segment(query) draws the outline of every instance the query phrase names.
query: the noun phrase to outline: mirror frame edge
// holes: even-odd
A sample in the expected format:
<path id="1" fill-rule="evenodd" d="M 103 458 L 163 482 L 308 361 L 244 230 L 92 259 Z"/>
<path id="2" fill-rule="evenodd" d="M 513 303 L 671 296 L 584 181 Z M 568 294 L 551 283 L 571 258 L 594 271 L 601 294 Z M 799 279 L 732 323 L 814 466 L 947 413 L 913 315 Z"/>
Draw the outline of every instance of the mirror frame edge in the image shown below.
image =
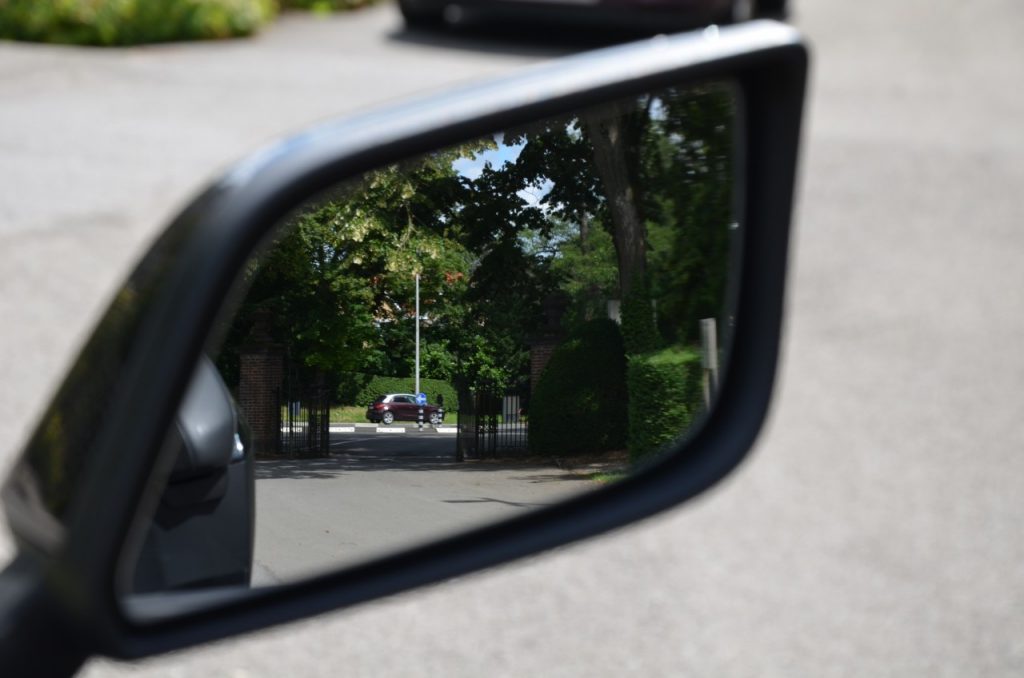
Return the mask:
<path id="1" fill-rule="evenodd" d="M 56 592 L 55 578 L 72 577 L 76 603 L 54 603 L 93 638 L 87 650 L 121 658 L 143 657 L 303 618 L 466 573 L 620 527 L 680 503 L 716 483 L 743 459 L 759 430 L 770 401 L 780 338 L 788 241 L 807 65 L 807 50 L 795 29 L 767 20 L 721 30 L 721 45 L 699 44 L 699 35 L 680 36 L 682 57 L 660 48 L 680 38 L 663 38 L 567 59 L 495 83 L 434 99 L 434 118 L 422 119 L 416 103 L 393 114 L 406 125 L 395 131 L 380 120 L 368 122 L 379 131 L 364 144 L 318 147 L 328 136 L 367 124 L 369 117 L 304 135 L 310 143 L 299 157 L 258 153 L 201 196 L 173 224 L 170 231 L 198 211 L 201 223 L 190 226 L 208 236 L 193 238 L 189 256 L 209 263 L 213 276 L 202 285 L 222 291 L 233 282 L 234 272 L 288 205 L 339 179 L 402 157 L 522 122 L 651 88 L 723 77 L 737 80 L 744 94 L 746 139 L 744 161 L 746 231 L 733 351 L 718 401 L 700 432 L 685 444 L 691 454 L 673 456 L 656 469 L 558 507 L 563 517 L 553 521 L 543 511 L 457 536 L 362 566 L 276 589 L 268 589 L 238 603 L 150 625 L 131 623 L 119 611 L 112 574 L 157 454 L 156 437 L 166 429 L 191 372 L 180 367 L 196 360 L 206 336 L 196 328 L 210 324 L 221 306 L 214 294 L 188 299 L 190 280 L 178 277 L 161 296 L 161 307 L 148 314 L 140 351 L 124 380 L 139 387 L 154 370 L 138 365 L 159 346 L 176 348 L 165 369 L 167 388 L 155 390 L 146 406 L 162 424 L 144 423 L 129 438 L 128 448 L 147 450 L 109 476 L 93 473 L 83 479 L 85 499 L 107 498 L 96 515 L 74 516 L 68 528 L 68 543 L 49 568 L 47 589 Z M 546 89 L 549 94 L 512 106 L 507 95 L 490 104 L 474 102 L 491 87 L 509 94 Z M 599 59 L 620 66 L 609 76 L 563 80 L 566 73 L 590 70 Z M 115 443 L 110 424 L 97 437 L 98 453 Z M 238 232 L 211 223 L 249 223 Z M 253 206 L 239 204 L 254 191 L 261 199 Z M 175 327 L 183 313 L 191 320 L 191 328 Z M 132 489 L 111 500 L 112 489 Z M 442 116 L 457 111 L 454 121 Z"/>

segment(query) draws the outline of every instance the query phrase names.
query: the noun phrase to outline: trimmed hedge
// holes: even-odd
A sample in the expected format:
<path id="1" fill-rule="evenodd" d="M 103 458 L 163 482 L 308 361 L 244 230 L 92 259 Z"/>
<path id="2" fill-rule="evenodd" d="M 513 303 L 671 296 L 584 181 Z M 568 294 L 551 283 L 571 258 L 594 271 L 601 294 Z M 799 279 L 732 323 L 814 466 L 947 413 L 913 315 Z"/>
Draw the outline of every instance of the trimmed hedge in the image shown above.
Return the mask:
<path id="1" fill-rule="evenodd" d="M 624 448 L 626 441 L 627 410 L 626 403 L 626 362 L 621 332 L 615 321 L 600 319 L 584 324 L 576 337 L 569 339 L 555 350 L 532 395 L 529 407 L 529 446 L 531 453 L 546 456 L 569 456 L 595 453 Z"/>
<path id="2" fill-rule="evenodd" d="M 356 9 L 373 4 L 374 0 L 282 0 L 281 4 L 285 7 L 290 8 L 309 10 L 315 12 L 326 13 Z"/>
<path id="3" fill-rule="evenodd" d="M 630 356 L 654 351 L 660 347 L 660 340 L 655 321 L 652 303 L 647 287 L 641 283 L 637 283 L 623 301 L 621 311 L 622 326 L 621 330 L 626 352 Z"/>
<path id="4" fill-rule="evenodd" d="M 339 404 L 364 406 L 369 404 L 379 395 L 390 393 L 415 393 L 415 379 L 411 377 L 396 377 L 350 373 L 343 376 L 337 393 Z M 427 394 L 428 402 L 436 405 L 438 393 L 444 397 L 444 406 L 447 411 L 454 411 L 458 409 L 458 399 L 455 387 L 447 381 L 436 379 L 426 379 L 421 377 L 420 382 L 421 390 Z"/>
<path id="5" fill-rule="evenodd" d="M 656 454 L 666 445 L 687 431 L 695 420 L 705 409 L 703 397 L 703 370 L 700 352 L 692 349 L 669 348 L 659 352 L 633 356 L 628 360 L 627 377 L 629 395 L 629 449 L 631 461 L 637 462 Z"/>
<path id="6" fill-rule="evenodd" d="M 251 35 L 275 17 L 277 6 L 275 0 L 0 0 L 0 38 L 42 42 L 84 45 L 112 46 L 186 40 L 215 39 Z"/>

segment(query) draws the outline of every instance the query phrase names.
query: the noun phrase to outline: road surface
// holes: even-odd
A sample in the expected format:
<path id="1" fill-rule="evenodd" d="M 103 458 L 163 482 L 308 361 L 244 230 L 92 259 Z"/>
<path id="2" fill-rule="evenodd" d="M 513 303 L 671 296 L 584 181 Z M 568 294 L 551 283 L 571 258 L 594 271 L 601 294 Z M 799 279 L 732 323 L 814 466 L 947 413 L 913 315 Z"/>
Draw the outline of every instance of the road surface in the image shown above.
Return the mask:
<path id="1" fill-rule="evenodd" d="M 455 436 L 428 432 L 410 432 L 400 435 L 365 433 L 331 434 L 331 458 L 257 461 L 256 472 L 256 498 L 257 510 L 254 585 L 277 584 L 342 566 L 355 564 L 387 553 L 551 505 L 567 497 L 601 486 L 585 474 L 561 470 L 552 464 L 505 461 L 455 461 Z"/>

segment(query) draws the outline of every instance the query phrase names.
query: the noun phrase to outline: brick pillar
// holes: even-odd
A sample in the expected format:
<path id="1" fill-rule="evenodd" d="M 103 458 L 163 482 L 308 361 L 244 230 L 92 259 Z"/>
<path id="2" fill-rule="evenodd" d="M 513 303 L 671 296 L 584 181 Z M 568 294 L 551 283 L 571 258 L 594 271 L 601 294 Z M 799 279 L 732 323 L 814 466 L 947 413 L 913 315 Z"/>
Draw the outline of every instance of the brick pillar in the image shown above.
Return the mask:
<path id="1" fill-rule="evenodd" d="M 549 361 L 555 349 L 561 341 L 557 338 L 549 336 L 550 337 L 539 337 L 532 340 L 530 344 L 530 381 L 531 393 L 535 390 L 541 374 Z"/>
<path id="2" fill-rule="evenodd" d="M 269 331 L 270 313 L 258 312 L 256 316 L 253 328 L 240 350 L 240 378 L 238 392 L 239 405 L 252 430 L 254 452 L 258 457 L 278 454 L 281 432 L 281 400 L 280 389 L 283 383 L 284 364 L 282 347 L 272 341 Z"/>
<path id="3" fill-rule="evenodd" d="M 561 343 L 564 338 L 561 322 L 569 300 L 563 293 L 553 293 L 542 302 L 542 311 L 544 322 L 537 335 L 530 339 L 530 382 L 531 392 L 535 389 L 541 374 L 548 363 L 556 347 Z"/>

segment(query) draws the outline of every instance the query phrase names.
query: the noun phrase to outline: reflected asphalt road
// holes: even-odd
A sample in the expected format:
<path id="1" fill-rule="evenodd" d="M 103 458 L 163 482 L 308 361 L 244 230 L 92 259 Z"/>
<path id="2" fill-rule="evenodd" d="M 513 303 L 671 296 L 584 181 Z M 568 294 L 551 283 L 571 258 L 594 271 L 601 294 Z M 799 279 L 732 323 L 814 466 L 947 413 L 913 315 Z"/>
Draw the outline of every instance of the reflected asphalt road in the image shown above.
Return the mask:
<path id="1" fill-rule="evenodd" d="M 563 471 L 553 466 L 520 462 L 455 462 L 455 436 L 430 432 L 389 435 L 359 432 L 350 434 L 332 434 L 330 458 L 262 461 L 257 463 L 257 513 L 254 585 L 264 585 L 287 581 L 344 564 L 352 564 L 436 537 L 521 514 L 597 486 L 584 476 Z"/>

